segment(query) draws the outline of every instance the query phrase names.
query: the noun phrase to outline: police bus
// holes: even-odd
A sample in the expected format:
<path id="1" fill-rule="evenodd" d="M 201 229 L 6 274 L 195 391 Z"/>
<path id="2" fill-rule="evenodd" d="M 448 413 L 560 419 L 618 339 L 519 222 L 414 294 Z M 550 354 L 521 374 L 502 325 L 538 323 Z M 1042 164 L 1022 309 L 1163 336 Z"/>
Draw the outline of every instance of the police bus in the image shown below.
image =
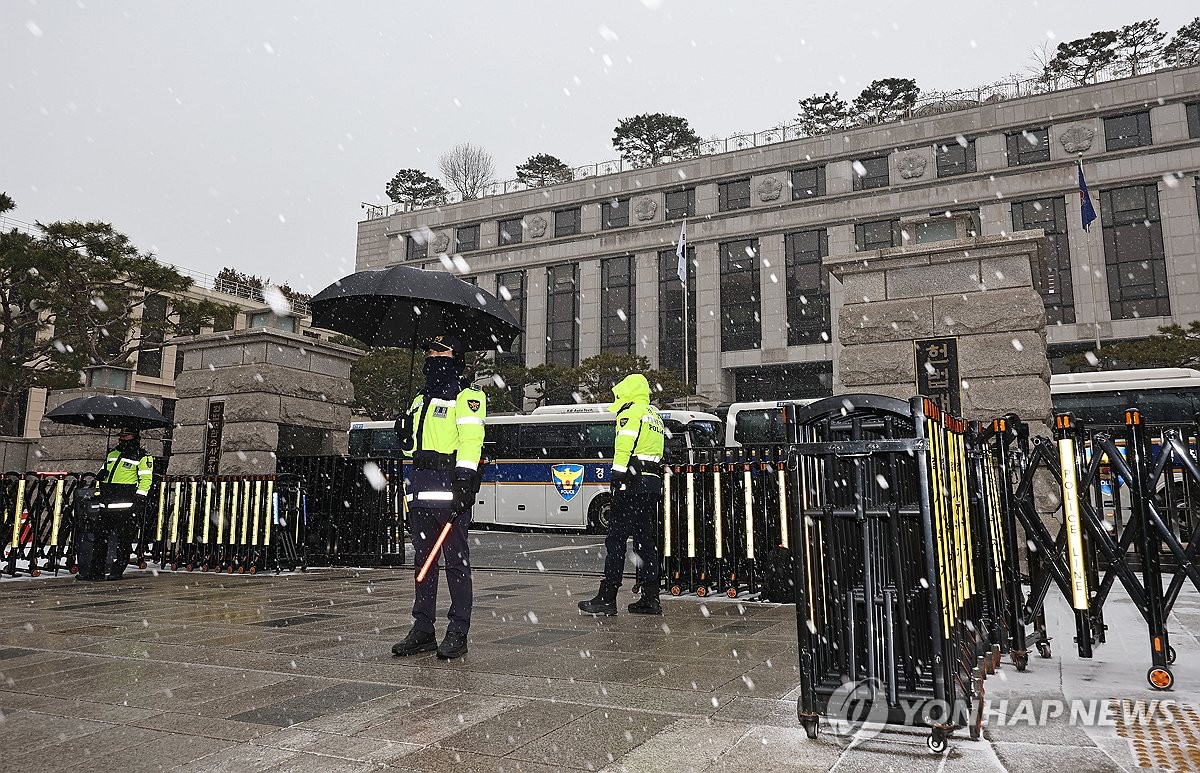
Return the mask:
<path id="1" fill-rule="evenodd" d="M 1050 382 L 1052 403 L 1056 413 L 1071 412 L 1077 422 L 1093 426 L 1124 424 L 1124 411 L 1131 407 L 1138 407 L 1146 424 L 1190 424 L 1200 416 L 1200 371 L 1183 368 L 1150 369 L 1106 371 L 1052 375 Z"/>
<path id="2" fill-rule="evenodd" d="M 787 442 L 786 420 L 785 409 L 788 405 L 804 406 L 816 400 L 804 399 L 739 402 L 730 404 L 725 416 L 725 435 L 724 442 L 727 447 L 736 447 L 758 444 L 778 444 Z"/>
<path id="3" fill-rule="evenodd" d="M 585 529 L 595 534 L 606 531 L 610 504 L 609 479 L 615 436 L 615 415 L 604 405 L 542 406 L 529 415 L 492 415 L 485 418 L 484 475 L 472 514 L 472 523 L 555 529 Z M 723 436 L 720 419 L 712 414 L 694 411 L 660 410 L 667 433 L 667 454 L 679 449 L 720 446 Z M 349 455 L 358 458 L 402 458 L 392 422 L 355 422 L 350 429 Z"/>

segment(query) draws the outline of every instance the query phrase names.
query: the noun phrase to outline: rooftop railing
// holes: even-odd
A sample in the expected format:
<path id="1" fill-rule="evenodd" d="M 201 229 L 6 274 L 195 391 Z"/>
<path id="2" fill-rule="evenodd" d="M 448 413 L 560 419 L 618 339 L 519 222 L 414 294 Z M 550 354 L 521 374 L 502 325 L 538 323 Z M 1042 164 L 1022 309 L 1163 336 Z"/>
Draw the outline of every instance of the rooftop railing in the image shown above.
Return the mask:
<path id="1" fill-rule="evenodd" d="M 1012 99 L 1021 98 L 1130 77 L 1127 66 L 1114 65 L 1097 72 L 1087 84 L 1080 84 L 1065 78 L 1034 77 L 1030 78 L 1008 78 L 987 85 L 965 90 L 923 92 L 914 105 L 901 116 L 887 121 L 850 123 L 821 132 L 811 133 L 795 123 L 728 137 L 703 140 L 686 154 L 663 163 L 750 149 L 873 125 L 882 125 L 893 121 L 930 116 Z M 392 203 L 374 204 L 363 202 L 364 220 L 380 219 L 402 212 L 423 210 L 465 201 L 459 192 L 450 192 L 442 204 L 422 206 L 405 205 Z M 572 182 L 645 168 L 622 158 L 571 168 Z M 483 198 L 545 187 L 513 179 L 489 183 L 478 198 Z M 1166 68 L 1161 62 L 1147 66 L 1140 76 Z"/>

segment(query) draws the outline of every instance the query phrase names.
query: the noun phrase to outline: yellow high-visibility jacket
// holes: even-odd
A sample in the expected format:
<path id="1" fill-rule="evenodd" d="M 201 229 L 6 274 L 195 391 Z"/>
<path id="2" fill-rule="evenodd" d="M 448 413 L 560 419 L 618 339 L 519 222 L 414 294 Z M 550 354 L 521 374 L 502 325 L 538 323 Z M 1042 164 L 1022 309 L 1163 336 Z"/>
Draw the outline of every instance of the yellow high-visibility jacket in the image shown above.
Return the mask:
<path id="1" fill-rule="evenodd" d="M 486 416 L 486 395 L 480 390 L 472 386 L 461 390 L 454 400 L 430 398 L 426 407 L 424 395 L 418 395 L 410 407 L 411 424 L 413 436 L 411 449 L 405 453 L 414 460 L 407 481 L 406 496 L 412 507 L 447 508 L 453 506 L 453 480 L 458 479 L 477 480 L 484 439 L 484 420 Z"/>
<path id="2" fill-rule="evenodd" d="M 613 387 L 615 400 L 608 409 L 616 415 L 616 432 L 612 470 L 615 475 L 626 473 L 632 457 L 648 463 L 648 468 L 656 472 L 664 454 L 665 442 L 665 427 L 656 410 L 649 404 L 650 390 L 647 379 L 642 374 L 632 374 Z"/>

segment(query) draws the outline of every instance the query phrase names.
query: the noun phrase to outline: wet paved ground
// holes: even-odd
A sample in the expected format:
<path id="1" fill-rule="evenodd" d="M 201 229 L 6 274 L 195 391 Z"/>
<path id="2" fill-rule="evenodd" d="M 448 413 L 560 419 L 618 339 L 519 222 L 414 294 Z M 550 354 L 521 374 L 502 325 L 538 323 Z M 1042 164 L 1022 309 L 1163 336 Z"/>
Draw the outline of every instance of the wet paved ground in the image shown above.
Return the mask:
<path id="1" fill-rule="evenodd" d="M 923 731 L 894 729 L 852 749 L 827 733 L 810 742 L 796 722 L 796 634 L 792 607 L 666 598 L 664 618 L 619 617 L 599 620 L 577 615 L 574 603 L 594 592 L 594 577 L 476 571 L 477 604 L 468 657 L 450 663 L 430 655 L 393 659 L 388 648 L 408 631 L 412 571 L 322 570 L 305 575 L 240 577 L 189 574 L 135 575 L 119 583 L 92 584 L 56 579 L 0 583 L 0 770 L 356 771 L 386 768 L 416 771 L 768 771 L 789 770 L 1104 771 L 1135 768 L 1145 761 L 1189 770 L 1188 743 L 1194 751 L 1200 719 L 1147 733 L 1117 726 L 1089 728 L 1051 717 L 1046 728 L 1022 722 L 989 727 L 981 742 L 955 738 L 946 757 L 928 754 Z M 1034 659 L 1024 675 L 1007 665 L 986 683 L 992 704 L 1022 698 L 1159 698 L 1144 687 L 1146 637 L 1129 602 L 1119 600 L 1109 609 L 1110 641 L 1088 662 L 1070 652 L 1070 631 L 1058 624 L 1053 660 Z M 1173 621 L 1179 655 L 1175 699 L 1195 707 L 1200 687 L 1200 608 L 1195 593 L 1183 597 Z"/>

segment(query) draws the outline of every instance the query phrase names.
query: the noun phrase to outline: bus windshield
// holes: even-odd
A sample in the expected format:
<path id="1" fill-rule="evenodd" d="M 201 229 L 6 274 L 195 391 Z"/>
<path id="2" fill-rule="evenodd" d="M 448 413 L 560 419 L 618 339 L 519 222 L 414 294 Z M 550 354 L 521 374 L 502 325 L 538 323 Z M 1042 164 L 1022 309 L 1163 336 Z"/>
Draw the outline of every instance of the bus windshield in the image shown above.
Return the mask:
<path id="1" fill-rule="evenodd" d="M 1145 422 L 1157 424 L 1192 423 L 1200 414 L 1200 371 L 1178 368 L 1150 369 L 1067 374 L 1056 374 L 1051 377 L 1051 394 L 1055 413 L 1071 413 L 1078 422 L 1087 425 L 1124 425 L 1126 409 L 1134 407 L 1140 411 Z"/>

